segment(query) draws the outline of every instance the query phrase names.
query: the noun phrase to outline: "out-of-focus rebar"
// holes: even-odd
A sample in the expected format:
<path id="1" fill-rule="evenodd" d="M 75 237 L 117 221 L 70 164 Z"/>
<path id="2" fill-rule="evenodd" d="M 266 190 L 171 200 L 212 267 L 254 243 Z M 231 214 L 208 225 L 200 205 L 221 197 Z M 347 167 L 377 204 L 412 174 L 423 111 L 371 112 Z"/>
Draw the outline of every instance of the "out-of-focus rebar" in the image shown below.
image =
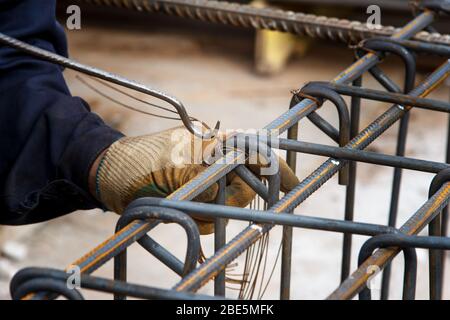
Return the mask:
<path id="1" fill-rule="evenodd" d="M 106 6 L 115 6 L 125 9 L 136 10 L 142 12 L 160 12 L 185 18 L 249 28 L 273 30 L 307 36 L 313 38 L 318 38 L 349 43 L 356 43 L 361 40 L 376 36 L 391 36 L 398 32 L 399 28 L 378 26 L 374 28 L 362 22 L 343 19 L 331 18 L 271 8 L 264 8 L 224 1 L 204 0 L 116 0 L 112 1 L 106 0 L 77 0 L 81 3 L 86 2 Z M 442 35 L 423 31 L 412 37 L 422 42 L 446 45 L 450 44 L 450 35 Z"/>

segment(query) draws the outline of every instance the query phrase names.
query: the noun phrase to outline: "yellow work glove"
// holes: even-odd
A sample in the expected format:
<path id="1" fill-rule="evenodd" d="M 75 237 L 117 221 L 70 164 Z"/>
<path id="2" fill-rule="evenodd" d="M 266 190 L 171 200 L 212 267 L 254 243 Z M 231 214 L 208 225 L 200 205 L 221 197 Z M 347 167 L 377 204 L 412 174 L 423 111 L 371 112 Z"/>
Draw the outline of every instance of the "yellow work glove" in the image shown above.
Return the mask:
<path id="1" fill-rule="evenodd" d="M 121 214 L 129 203 L 138 198 L 145 197 L 166 197 L 199 174 L 208 167 L 202 160 L 211 153 L 211 149 L 219 143 L 217 139 L 205 140 L 198 139 L 183 127 L 179 127 L 154 134 L 136 137 L 125 137 L 112 144 L 103 155 L 98 166 L 96 178 L 96 190 L 97 198 L 109 209 L 117 213 Z M 255 196 L 255 192 L 236 174 L 232 173 L 227 176 L 226 195 L 226 204 L 231 206 L 246 207 Z M 281 191 L 288 192 L 300 182 L 285 161 L 280 159 Z M 194 200 L 201 202 L 214 202 L 218 191 L 218 186 L 216 182 Z M 194 216 L 201 234 L 209 234 L 214 232 L 214 220 L 205 220 Z M 258 165 L 253 165 L 249 168 L 257 174 Z"/>

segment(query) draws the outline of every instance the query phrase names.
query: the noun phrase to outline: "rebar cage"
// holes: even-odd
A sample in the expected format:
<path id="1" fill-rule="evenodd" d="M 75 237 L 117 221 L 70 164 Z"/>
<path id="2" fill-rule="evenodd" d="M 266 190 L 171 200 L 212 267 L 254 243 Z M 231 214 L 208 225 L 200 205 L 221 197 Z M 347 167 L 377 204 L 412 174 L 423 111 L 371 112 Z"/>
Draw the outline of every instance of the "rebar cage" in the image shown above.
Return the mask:
<path id="1" fill-rule="evenodd" d="M 450 196 L 450 166 L 446 163 L 404 157 L 410 110 L 415 107 L 431 111 L 450 113 L 450 103 L 426 98 L 428 94 L 444 82 L 450 74 L 450 36 L 433 33 L 432 24 L 437 17 L 448 13 L 449 1 L 422 1 L 417 4 L 418 14 L 411 22 L 402 28 L 382 27 L 371 29 L 361 23 L 266 8 L 262 9 L 240 4 L 202 0 L 156 1 L 136 0 L 96 1 L 90 2 L 100 5 L 116 5 L 133 10 L 160 11 L 185 17 L 248 27 L 276 30 L 352 43 L 356 54 L 355 62 L 330 82 L 312 82 L 295 92 L 288 110 L 263 128 L 280 134 L 287 131 L 287 138 L 276 138 L 276 148 L 286 151 L 288 165 L 295 170 L 297 152 L 330 157 L 290 192 L 279 199 L 280 178 L 278 172 L 268 177 L 267 186 L 260 182 L 241 162 L 245 151 L 236 149 L 225 154 L 225 161 L 217 161 L 196 177 L 166 198 L 141 198 L 132 203 L 118 221 L 115 234 L 71 265 L 81 269 L 81 288 L 112 293 L 117 300 L 129 297 L 152 299 L 159 298 L 182 299 L 223 299 L 225 295 L 225 267 L 278 224 L 283 226 L 280 291 L 280 299 L 290 299 L 292 242 L 292 228 L 303 228 L 343 234 L 341 281 L 339 286 L 326 299 L 350 299 L 358 295 L 362 299 L 371 299 L 366 283 L 373 274 L 367 271 L 374 266 L 384 270 L 381 297 L 387 300 L 390 280 L 390 261 L 402 251 L 405 259 L 403 299 L 415 299 L 417 265 L 416 248 L 429 249 L 429 269 L 430 299 L 442 298 L 444 252 L 450 249 L 450 240 L 447 236 L 448 216 L 447 207 Z M 361 162 L 394 167 L 394 173 L 388 226 L 353 221 L 357 161 Z M 70 275 L 67 271 L 42 268 L 27 268 L 18 272 L 11 282 L 11 294 L 14 299 L 50 299 L 61 295 L 69 299 L 83 299 L 78 289 L 68 289 L 66 282 Z M 134 243 L 138 243 L 182 278 L 170 290 L 128 283 L 126 275 L 127 267 L 127 247 Z M 293 210 L 338 172 L 340 184 L 346 187 L 345 212 L 343 220 L 337 220 L 293 214 Z M 395 228 L 402 169 L 427 172 L 436 174 L 429 188 L 429 199 L 399 228 Z M 225 177 L 231 170 L 235 172 L 264 199 L 268 210 L 230 207 L 224 205 Z M 188 245 L 185 261 L 180 261 L 147 234 L 162 221 L 178 223 L 187 233 Z M 215 254 L 197 266 L 201 251 L 198 229 L 190 217 L 192 213 L 204 217 L 215 219 Z M 298 141 L 298 123 L 305 118 L 309 119 L 340 146 L 332 146 Z M 363 150 L 396 122 L 400 122 L 395 156 Z M 359 127 L 360 107 L 362 99 L 393 103 L 391 107 L 361 131 Z M 423 82 L 416 86 L 416 57 L 429 53 L 442 59 L 443 64 L 431 73 Z M 405 77 L 402 89 L 377 66 L 390 56 L 399 56 L 404 64 Z M 335 127 L 315 112 L 325 100 L 331 101 L 339 113 L 339 129 Z M 350 271 L 352 235 L 370 236 L 360 250 L 357 270 Z M 214 183 L 219 183 L 219 191 L 215 205 L 190 201 Z M 252 222 L 230 241 L 226 242 L 226 218 Z M 89 274 L 114 258 L 114 280 L 96 277 Z M 368 71 L 386 90 L 375 90 L 363 87 L 362 78 Z M 215 297 L 194 293 L 210 280 L 214 281 Z M 450 122 L 447 141 L 447 163 L 450 158 Z M 419 232 L 428 226 L 429 236 L 417 236 Z M 350 109 L 341 96 L 351 96 Z M 272 146 L 273 139 L 259 141 Z"/>

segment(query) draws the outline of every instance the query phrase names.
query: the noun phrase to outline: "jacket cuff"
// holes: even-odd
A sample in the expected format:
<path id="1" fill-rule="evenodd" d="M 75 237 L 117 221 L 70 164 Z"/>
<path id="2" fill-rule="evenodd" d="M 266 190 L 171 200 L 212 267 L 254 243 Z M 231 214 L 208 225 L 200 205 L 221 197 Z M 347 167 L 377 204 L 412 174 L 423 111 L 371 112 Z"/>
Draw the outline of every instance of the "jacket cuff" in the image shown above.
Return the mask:
<path id="1" fill-rule="evenodd" d="M 89 188 L 88 184 L 89 174 L 92 165 L 99 155 L 113 143 L 123 137 L 124 135 L 108 126 L 94 113 L 88 113 L 85 118 L 77 127 L 70 142 L 64 152 L 58 167 L 60 178 L 66 179 L 72 182 L 89 193 Z"/>

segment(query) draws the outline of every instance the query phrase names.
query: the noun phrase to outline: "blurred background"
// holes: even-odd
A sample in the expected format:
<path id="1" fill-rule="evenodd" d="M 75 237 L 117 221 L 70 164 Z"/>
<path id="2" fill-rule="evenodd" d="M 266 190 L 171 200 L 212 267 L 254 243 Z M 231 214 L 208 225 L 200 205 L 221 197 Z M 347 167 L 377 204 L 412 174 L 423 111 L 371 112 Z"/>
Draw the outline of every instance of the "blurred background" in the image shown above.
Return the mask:
<path id="1" fill-rule="evenodd" d="M 262 32 L 189 20 L 157 14 L 144 14 L 116 9 L 82 5 L 81 30 L 67 31 L 71 58 L 168 92 L 183 101 L 191 115 L 209 124 L 221 121 L 223 129 L 240 129 L 261 128 L 288 109 L 293 89 L 301 88 L 306 82 L 314 80 L 329 81 L 353 62 L 353 50 L 341 44 L 270 32 Z M 117 217 L 114 213 L 93 210 L 78 212 L 36 225 L 16 227 L 0 227 L 0 299 L 9 299 L 8 283 L 11 276 L 19 269 L 26 266 L 47 266 L 62 269 L 113 234 Z M 342 234 L 295 229 L 293 247 L 292 299 L 323 299 L 339 285 Z M 362 21 L 367 20 L 366 9 L 369 4 L 378 4 L 382 10 L 382 25 L 401 26 L 411 18 L 411 10 L 407 1 L 343 0 L 254 1 L 255 6 L 273 5 L 293 10 Z M 128 135 L 141 135 L 180 125 L 173 121 L 150 117 L 121 108 L 83 84 L 73 71 L 66 70 L 65 76 L 73 95 L 83 97 L 96 113 L 100 114 L 108 124 Z M 393 169 L 374 165 L 358 164 L 358 172 L 355 214 L 355 221 L 387 224 L 392 174 Z M 406 156 L 444 162 L 448 119 L 440 114 L 417 109 L 412 111 Z M 178 277 L 136 244 L 129 249 L 128 278 L 130 282 L 168 288 L 178 282 Z M 294 211 L 300 214 L 339 219 L 343 218 L 345 189 L 333 178 Z M 402 224 L 426 199 L 432 174 L 404 171 L 400 200 L 398 225 Z M 266 299 L 279 299 L 279 260 L 276 264 L 281 238 L 281 227 L 276 227 L 270 236 L 264 280 L 257 284 Z M 184 257 L 186 242 L 183 230 L 173 225 L 163 225 L 152 231 L 151 235 L 180 258 Z M 428 299 L 427 251 L 418 250 L 418 299 Z M 398 127 L 395 125 L 370 146 L 368 150 L 394 154 Z M 333 145 L 332 141 L 307 121 L 301 121 L 299 136 L 301 140 Z M 394 261 L 390 298 L 400 299 L 403 273 L 403 258 L 400 254 Z M 390 106 L 375 102 L 363 102 L 361 127 L 365 126 Z M 323 162 L 325 158 L 300 154 L 297 173 L 302 179 Z M 404 75 L 397 58 L 390 57 L 383 65 L 383 69 L 400 84 Z M 425 56 L 420 59 L 417 81 L 421 81 L 442 60 Z M 318 113 L 337 126 L 335 110 L 324 105 Z M 228 240 L 243 229 L 246 223 L 231 221 L 228 226 Z M 360 246 L 368 238 L 356 236 L 354 240 L 352 269 L 356 269 L 356 259 Z M 434 99 L 449 100 L 449 87 L 443 86 L 431 94 Z M 207 257 L 213 253 L 213 236 L 203 236 L 202 243 Z M 59 1 L 58 17 L 63 24 L 67 18 L 66 8 L 72 1 Z M 112 262 L 96 271 L 96 275 L 112 277 Z M 245 261 L 240 256 L 232 273 L 239 274 Z M 364 85 L 373 88 L 381 88 L 369 77 L 364 77 Z M 450 299 L 450 277 L 446 277 L 444 297 Z M 98 293 L 84 292 L 86 298 L 112 298 Z M 229 284 L 228 296 L 237 296 L 236 284 Z M 448 23 L 436 24 L 440 31 L 448 30 Z M 207 285 L 201 292 L 213 293 L 213 285 Z M 115 93 L 102 87 L 97 87 L 112 97 Z M 447 254 L 446 272 L 450 272 L 450 262 Z M 268 283 L 272 269 L 276 270 Z M 127 104 L 137 104 L 131 100 Z"/>

